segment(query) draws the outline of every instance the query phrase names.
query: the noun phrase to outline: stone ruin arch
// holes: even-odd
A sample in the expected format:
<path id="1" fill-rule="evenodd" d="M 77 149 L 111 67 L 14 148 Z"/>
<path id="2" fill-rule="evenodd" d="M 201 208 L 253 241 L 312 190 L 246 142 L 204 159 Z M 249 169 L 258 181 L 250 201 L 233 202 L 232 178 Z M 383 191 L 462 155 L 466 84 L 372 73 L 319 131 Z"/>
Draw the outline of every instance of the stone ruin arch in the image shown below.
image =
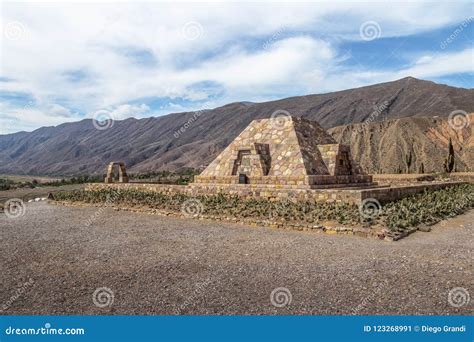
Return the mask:
<path id="1" fill-rule="evenodd" d="M 113 183 L 113 172 L 114 166 L 118 166 L 119 168 L 119 177 L 118 182 L 121 183 L 128 183 L 129 179 L 127 174 L 126 172 L 125 163 L 120 161 L 116 162 L 110 162 L 107 169 L 107 174 L 105 179 L 105 183 Z"/>

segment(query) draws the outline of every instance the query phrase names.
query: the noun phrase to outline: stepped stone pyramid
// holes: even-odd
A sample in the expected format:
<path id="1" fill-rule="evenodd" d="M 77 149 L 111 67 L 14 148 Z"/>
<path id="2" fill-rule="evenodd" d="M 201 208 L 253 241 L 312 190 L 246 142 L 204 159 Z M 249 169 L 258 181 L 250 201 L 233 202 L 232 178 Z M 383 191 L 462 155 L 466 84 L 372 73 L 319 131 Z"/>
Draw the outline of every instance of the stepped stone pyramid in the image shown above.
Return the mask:
<path id="1" fill-rule="evenodd" d="M 283 116 L 269 119 L 254 120 L 234 140 L 200 175 L 195 177 L 195 185 L 221 185 L 228 184 L 272 186 L 279 188 L 285 187 L 296 188 L 308 188 L 337 187 L 353 185 L 372 184 L 372 177 L 364 174 L 351 158 L 349 146 L 339 144 L 316 122 L 297 117 Z"/>

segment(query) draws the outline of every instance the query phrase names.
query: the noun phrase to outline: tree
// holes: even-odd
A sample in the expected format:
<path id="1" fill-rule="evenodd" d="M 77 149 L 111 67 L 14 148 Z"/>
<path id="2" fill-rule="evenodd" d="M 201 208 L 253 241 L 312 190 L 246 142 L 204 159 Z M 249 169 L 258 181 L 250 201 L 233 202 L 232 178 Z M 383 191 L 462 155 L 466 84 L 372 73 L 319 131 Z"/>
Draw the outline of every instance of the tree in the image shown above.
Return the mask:
<path id="1" fill-rule="evenodd" d="M 425 170 L 424 169 L 424 163 L 422 162 L 420 166 L 419 171 L 420 174 L 424 174 Z"/>
<path id="2" fill-rule="evenodd" d="M 407 174 L 410 173 L 410 168 L 412 161 L 412 151 L 410 150 L 409 154 L 405 156 L 406 168 L 406 172 Z"/>
<path id="3" fill-rule="evenodd" d="M 451 173 L 453 171 L 455 163 L 454 153 L 454 149 L 451 138 L 449 138 L 448 153 L 448 155 L 444 163 L 444 168 L 447 173 Z"/>

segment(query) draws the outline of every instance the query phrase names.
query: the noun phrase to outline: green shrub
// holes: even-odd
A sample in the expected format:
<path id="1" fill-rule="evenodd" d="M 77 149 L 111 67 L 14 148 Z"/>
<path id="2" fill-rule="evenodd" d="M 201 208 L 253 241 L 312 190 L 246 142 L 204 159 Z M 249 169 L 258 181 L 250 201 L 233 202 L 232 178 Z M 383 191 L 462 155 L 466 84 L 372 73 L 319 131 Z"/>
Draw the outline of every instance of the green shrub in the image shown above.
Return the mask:
<path id="1" fill-rule="evenodd" d="M 434 191 L 426 191 L 385 205 L 383 209 L 383 213 L 381 218 L 387 227 L 391 229 L 415 227 L 421 224 L 426 224 L 430 225 L 438 222 L 444 219 L 458 215 L 474 207 L 474 185 L 470 184 L 465 184 Z"/>
<path id="2" fill-rule="evenodd" d="M 383 225 L 393 230 L 415 227 L 421 224 L 432 224 L 446 218 L 460 214 L 474 207 L 474 185 L 467 184 L 454 186 L 436 191 L 427 191 L 384 205 L 379 216 L 372 219 L 365 219 L 360 215 L 358 206 L 354 204 L 340 203 L 321 203 L 310 200 L 302 201 L 293 201 L 287 200 L 276 202 L 263 199 L 243 199 L 239 197 L 220 193 L 213 195 L 200 195 L 193 197 L 180 193 L 174 194 L 130 189 L 120 190 L 109 188 L 97 190 L 80 190 L 55 193 L 54 198 L 59 201 L 76 201 L 96 204 L 101 203 L 107 203 L 128 206 L 141 206 L 175 212 L 179 212 L 184 202 L 192 198 L 197 199 L 205 210 L 201 214 L 216 216 L 265 219 L 284 222 L 289 221 L 301 221 L 309 223 L 317 223 L 325 221 L 335 221 L 341 224 L 348 224 Z"/>
<path id="3" fill-rule="evenodd" d="M 8 190 L 12 188 L 13 186 L 13 182 L 8 179 L 6 179 L 0 178 L 0 191 L 4 190 Z"/>
<path id="4" fill-rule="evenodd" d="M 201 203 L 204 209 L 203 214 L 245 218 L 249 217 L 263 219 L 315 222 L 332 220 L 342 223 L 357 223 L 359 219 L 359 214 L 357 205 L 341 204 L 327 204 L 310 201 L 292 202 L 288 201 L 280 202 L 274 202 L 263 199 L 243 199 L 239 197 L 219 193 L 215 195 L 200 195 L 193 197 Z M 110 203 L 137 206 L 144 206 L 152 208 L 179 212 L 185 201 L 192 197 L 179 193 L 171 195 L 153 191 L 127 190 L 110 189 L 90 190 L 80 190 L 55 193 L 54 198 L 59 201 L 76 201 L 90 203 Z"/>

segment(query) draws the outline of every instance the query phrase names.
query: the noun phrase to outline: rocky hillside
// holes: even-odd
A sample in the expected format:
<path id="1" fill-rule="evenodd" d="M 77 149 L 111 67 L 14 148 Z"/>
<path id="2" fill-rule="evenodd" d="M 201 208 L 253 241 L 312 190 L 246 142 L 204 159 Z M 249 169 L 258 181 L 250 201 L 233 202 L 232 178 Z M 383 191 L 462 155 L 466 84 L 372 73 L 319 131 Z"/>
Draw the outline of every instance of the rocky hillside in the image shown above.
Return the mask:
<path id="1" fill-rule="evenodd" d="M 371 173 L 397 173 L 400 169 L 403 173 L 407 172 L 407 161 L 411 158 L 409 172 L 414 173 L 420 172 L 423 163 L 425 173 L 443 170 L 444 161 L 448 153 L 448 146 L 450 137 L 455 151 L 455 165 L 457 171 L 474 171 L 474 137 L 473 130 L 474 114 L 469 114 L 469 120 L 472 124 L 460 129 L 454 129 L 448 124 L 448 120 L 439 118 L 406 118 L 366 124 L 356 124 L 340 126 L 328 130 L 338 142 L 350 145 L 353 157 L 367 171 Z"/>
<path id="2" fill-rule="evenodd" d="M 143 119 L 130 119 L 114 122 L 113 126 L 105 130 L 97 130 L 90 119 L 51 127 L 44 127 L 32 132 L 22 132 L 0 136 L 0 173 L 46 175 L 72 175 L 104 172 L 106 163 L 113 160 L 124 160 L 131 171 L 174 170 L 186 167 L 203 168 L 254 119 L 269 117 L 276 111 L 283 110 L 295 116 L 301 116 L 318 121 L 326 128 L 363 122 L 376 122 L 407 117 L 446 117 L 454 110 L 474 111 L 474 89 L 455 88 L 409 77 L 397 81 L 320 95 L 309 95 L 262 103 L 234 103 L 214 109 L 200 112 L 179 113 Z M 422 142 L 422 134 L 415 130 L 401 131 L 405 126 L 399 126 L 404 122 L 409 126 L 408 121 L 399 120 L 392 124 L 382 122 L 378 136 L 383 137 L 382 143 L 390 142 L 388 148 L 397 149 L 393 141 L 400 133 L 408 143 L 411 134 L 419 134 L 417 145 L 428 153 L 434 150 L 429 142 Z M 379 142 L 373 144 L 369 130 L 359 142 L 348 130 L 339 134 L 339 128 L 332 133 L 347 141 L 355 139 L 355 153 L 362 153 L 363 145 L 369 141 L 374 146 L 369 149 L 370 153 L 378 151 Z M 382 167 L 385 172 L 397 166 L 401 162 L 388 160 L 397 153 L 387 155 L 381 154 L 367 158 L 381 161 L 373 164 L 375 168 Z M 436 167 L 438 163 L 426 161 L 426 167 Z M 432 139 L 439 139 L 437 131 L 430 134 Z M 400 157 L 407 151 L 401 148 Z M 383 133 L 383 129 L 389 129 L 391 133 Z"/>

